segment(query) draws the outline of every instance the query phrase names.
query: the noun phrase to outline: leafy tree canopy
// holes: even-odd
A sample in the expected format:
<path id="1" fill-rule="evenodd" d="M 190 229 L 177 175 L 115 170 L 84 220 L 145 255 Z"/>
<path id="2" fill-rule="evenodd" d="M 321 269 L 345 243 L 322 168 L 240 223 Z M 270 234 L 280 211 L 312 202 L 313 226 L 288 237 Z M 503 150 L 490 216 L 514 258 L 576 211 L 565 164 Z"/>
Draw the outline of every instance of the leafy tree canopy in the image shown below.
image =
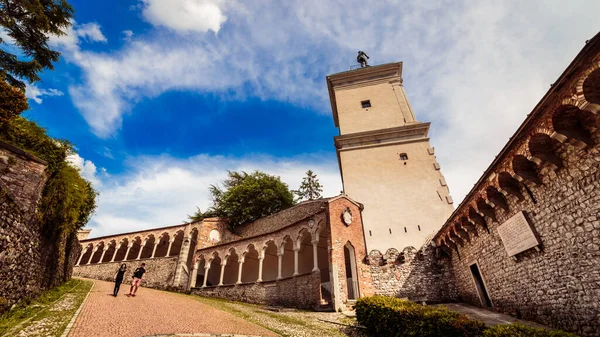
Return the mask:
<path id="1" fill-rule="evenodd" d="M 304 177 L 300 187 L 298 190 L 294 190 L 293 193 L 298 197 L 298 201 L 305 200 L 313 200 L 321 198 L 321 193 L 323 192 L 322 187 L 316 175 L 311 171 L 313 170 L 308 170 L 305 177 Z"/>
<path id="2" fill-rule="evenodd" d="M 18 116 L 6 124 L 7 127 L 0 129 L 0 139 L 33 154 L 46 161 L 48 165 L 46 172 L 49 177 L 45 186 L 38 209 L 38 217 L 42 223 L 47 235 L 51 237 L 57 237 L 61 234 L 66 235 L 74 233 L 85 225 L 95 210 L 97 193 L 89 182 L 83 178 L 78 170 L 67 163 L 66 158 L 75 152 L 72 145 L 67 140 L 57 140 L 47 135 L 45 130 L 33 122 Z"/>
<path id="3" fill-rule="evenodd" d="M 252 222 L 266 216 L 271 215 L 294 205 L 294 196 L 286 184 L 281 181 L 279 177 L 266 174 L 266 173 L 258 171 L 251 173 L 230 171 L 226 179 L 222 183 L 223 188 L 213 185 L 209 188 L 213 201 L 212 207 L 208 211 L 203 212 L 198 209 L 197 212 L 189 217 L 191 221 L 198 221 L 208 217 L 223 217 L 228 218 L 229 224 L 232 229 L 243 224 Z"/>
<path id="4" fill-rule="evenodd" d="M 74 11 L 71 5 L 66 0 L 0 0 L 0 28 L 11 40 L 0 38 L 0 124 L 29 108 L 24 94 L 25 88 L 25 80 L 31 83 L 39 81 L 39 73 L 45 69 L 53 69 L 53 62 L 59 61 L 60 53 L 51 49 L 48 45 L 49 37 L 53 35 L 57 36 L 66 35 L 65 30 L 70 26 Z M 19 51 L 17 56 L 13 49 Z M 15 89 L 9 91 L 9 86 Z M 11 49 L 6 48 L 10 43 Z"/>

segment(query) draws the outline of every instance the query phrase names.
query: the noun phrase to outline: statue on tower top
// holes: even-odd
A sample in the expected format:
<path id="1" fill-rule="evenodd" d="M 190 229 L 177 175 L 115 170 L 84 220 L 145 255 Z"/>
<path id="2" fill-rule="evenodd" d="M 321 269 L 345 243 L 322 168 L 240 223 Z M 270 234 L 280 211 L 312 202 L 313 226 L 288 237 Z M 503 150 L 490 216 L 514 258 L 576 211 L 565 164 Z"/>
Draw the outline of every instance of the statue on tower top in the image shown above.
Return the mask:
<path id="1" fill-rule="evenodd" d="M 357 60 L 358 64 L 359 62 L 361 66 L 361 68 L 370 66 L 368 64 L 367 58 L 368 60 L 369 58 L 369 57 L 366 53 L 362 51 L 358 51 Z"/>

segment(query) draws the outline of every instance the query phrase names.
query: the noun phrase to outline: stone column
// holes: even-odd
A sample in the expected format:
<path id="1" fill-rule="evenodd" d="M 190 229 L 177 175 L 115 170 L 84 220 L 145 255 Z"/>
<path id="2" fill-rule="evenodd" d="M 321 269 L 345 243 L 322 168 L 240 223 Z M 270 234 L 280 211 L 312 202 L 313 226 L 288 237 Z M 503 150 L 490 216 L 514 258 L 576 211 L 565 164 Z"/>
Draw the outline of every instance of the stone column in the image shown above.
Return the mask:
<path id="1" fill-rule="evenodd" d="M 87 251 L 87 247 L 85 250 L 82 248 L 81 254 L 78 260 L 77 265 L 78 266 L 79 266 L 84 255 Z"/>
<path id="2" fill-rule="evenodd" d="M 93 249 L 89 259 L 87 263 L 88 266 L 90 264 L 93 257 L 96 252 L 98 247 L 97 247 Z"/>
<path id="3" fill-rule="evenodd" d="M 137 257 L 136 260 L 140 260 L 143 250 L 147 242 L 147 240 L 144 240 L 143 244 L 140 245 L 140 249 Z"/>
<path id="4" fill-rule="evenodd" d="M 283 253 L 279 253 L 279 251 L 277 255 L 278 257 L 278 273 L 277 280 L 282 279 L 282 267 Z"/>
<path id="5" fill-rule="evenodd" d="M 312 241 L 313 249 L 313 267 L 312 272 L 319 272 L 318 263 L 318 241 L 314 240 Z"/>
<path id="6" fill-rule="evenodd" d="M 158 246 L 160 242 L 160 241 L 156 242 L 155 242 L 153 250 L 151 257 L 152 258 L 156 257 L 155 256 L 155 253 Z"/>
<path id="7" fill-rule="evenodd" d="M 202 288 L 203 287 L 204 289 L 207 285 L 206 286 L 208 275 L 208 273 L 210 268 L 210 264 L 209 264 L 204 267 L 205 271 L 203 282 Z"/>
<path id="8" fill-rule="evenodd" d="M 102 252 L 100 260 L 99 259 L 98 264 L 102 263 L 104 257 L 106 252 L 108 251 L 109 247 L 105 247 L 103 250 L 103 252 Z"/>
<path id="9" fill-rule="evenodd" d="M 298 256 L 300 248 L 298 247 L 294 247 L 294 272 L 293 276 L 295 276 L 299 275 L 298 268 Z"/>
<path id="10" fill-rule="evenodd" d="M 245 261 L 241 260 L 237 262 L 239 263 L 238 275 L 238 279 L 236 283 L 236 284 L 240 284 L 242 283 L 241 280 L 242 276 L 243 262 Z"/>
<path id="11" fill-rule="evenodd" d="M 262 282 L 263 268 L 263 266 L 264 256 L 259 256 L 259 267 L 258 278 L 256 282 L 258 283 Z"/>
<path id="12" fill-rule="evenodd" d="M 197 275 L 199 264 L 197 261 L 194 265 L 192 272 L 192 274 L 190 280 L 189 288 L 196 287 Z"/>
<path id="13" fill-rule="evenodd" d="M 219 284 L 217 285 L 222 286 L 223 284 L 224 270 L 226 266 L 226 262 L 227 264 L 226 260 L 224 263 L 221 263 L 221 267 L 220 276 Z"/>
<path id="14" fill-rule="evenodd" d="M 115 247 L 115 250 L 113 254 L 112 258 L 110 262 L 114 262 L 116 255 L 118 251 L 121 247 L 121 244 L 119 244 L 119 245 Z"/>
<path id="15" fill-rule="evenodd" d="M 128 244 L 128 247 L 125 255 L 123 260 L 121 261 L 127 261 L 128 256 L 131 248 L 132 248 L 133 244 Z"/>
<path id="16" fill-rule="evenodd" d="M 171 249 L 172 245 L 173 241 L 174 243 L 174 238 L 172 238 L 169 240 L 169 244 L 167 252 L 165 256 L 168 257 L 170 254 Z"/>

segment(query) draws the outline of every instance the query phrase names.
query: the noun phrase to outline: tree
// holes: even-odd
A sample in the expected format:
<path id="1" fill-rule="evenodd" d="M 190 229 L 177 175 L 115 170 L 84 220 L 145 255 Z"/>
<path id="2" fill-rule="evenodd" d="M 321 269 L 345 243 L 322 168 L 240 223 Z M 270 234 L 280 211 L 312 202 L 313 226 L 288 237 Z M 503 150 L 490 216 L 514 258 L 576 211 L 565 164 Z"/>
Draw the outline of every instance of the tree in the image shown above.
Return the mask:
<path id="1" fill-rule="evenodd" d="M 265 172 L 256 171 L 252 173 L 229 171 L 228 176 L 222 183 L 224 188 L 222 189 L 215 185 L 211 185 L 209 189 L 213 202 L 212 207 L 206 212 L 201 212 L 199 208 L 196 213 L 189 218 L 192 220 L 200 220 L 204 218 L 214 216 L 227 218 L 232 229 L 244 224 L 252 222 L 290 207 L 294 204 L 294 199 L 293 194 L 289 189 L 287 185 L 281 181 L 279 177 L 266 174 Z"/>
<path id="2" fill-rule="evenodd" d="M 323 192 L 322 187 L 316 175 L 310 170 L 308 170 L 305 177 L 304 177 L 299 189 L 292 192 L 298 196 L 298 201 L 303 200 L 312 200 L 321 198 L 321 193 Z"/>
<path id="3" fill-rule="evenodd" d="M 66 35 L 65 30 L 70 26 L 74 11 L 71 5 L 64 0 L 30 0 L 26 1 L 14 0 L 0 0 L 0 30 L 4 31 L 11 41 L 6 41 L 0 38 L 0 76 L 0 86 L 3 92 L 8 84 L 18 91 L 11 91 L 10 99 L 14 99 L 16 103 L 10 103 L 3 102 L 0 108 L 0 124 L 5 119 L 9 119 L 27 109 L 27 106 L 22 104 L 25 99 L 25 80 L 31 83 L 39 81 L 39 73 L 45 69 L 53 69 L 53 62 L 57 62 L 60 57 L 60 53 L 49 48 L 48 43 L 50 36 L 57 36 Z M 7 51 L 6 44 L 10 44 L 19 51 L 19 55 Z"/>

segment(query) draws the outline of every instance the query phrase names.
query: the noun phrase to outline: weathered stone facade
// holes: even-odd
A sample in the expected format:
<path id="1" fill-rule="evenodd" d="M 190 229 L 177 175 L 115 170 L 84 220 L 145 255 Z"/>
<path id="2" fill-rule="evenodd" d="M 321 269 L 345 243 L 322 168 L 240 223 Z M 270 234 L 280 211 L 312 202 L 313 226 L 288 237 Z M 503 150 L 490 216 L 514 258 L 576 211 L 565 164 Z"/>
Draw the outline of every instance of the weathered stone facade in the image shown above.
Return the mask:
<path id="1" fill-rule="evenodd" d="M 518 130 L 433 240 L 451 258 L 454 280 L 461 300 L 510 313 L 554 327 L 587 336 L 598 336 L 600 328 L 600 146 L 599 118 L 600 104 L 600 36 L 595 36 L 585 47 L 555 83 Z M 534 234 L 533 244 L 510 254 L 507 245 L 518 247 L 523 230 L 501 238 L 498 229 L 522 211 Z"/>
<path id="2" fill-rule="evenodd" d="M 389 249 L 383 254 L 376 250 L 369 252 L 368 261 L 373 281 L 373 288 L 375 293 L 382 295 L 405 298 L 418 302 L 434 303 L 453 302 L 458 298 L 457 288 L 453 277 L 450 261 L 447 257 L 440 256 L 432 245 L 427 244 L 418 250 L 413 247 L 407 247 L 401 252 L 393 248 Z"/>
<path id="3" fill-rule="evenodd" d="M 50 240 L 43 235 L 42 226 L 34 216 L 46 179 L 45 171 L 46 163 L 26 152 L 0 141 L 0 313 L 23 298 L 36 296 L 46 289 L 59 284 L 70 278 L 74 258 L 80 254 L 80 246 L 75 236 L 67 237 L 60 237 L 55 240 Z"/>

